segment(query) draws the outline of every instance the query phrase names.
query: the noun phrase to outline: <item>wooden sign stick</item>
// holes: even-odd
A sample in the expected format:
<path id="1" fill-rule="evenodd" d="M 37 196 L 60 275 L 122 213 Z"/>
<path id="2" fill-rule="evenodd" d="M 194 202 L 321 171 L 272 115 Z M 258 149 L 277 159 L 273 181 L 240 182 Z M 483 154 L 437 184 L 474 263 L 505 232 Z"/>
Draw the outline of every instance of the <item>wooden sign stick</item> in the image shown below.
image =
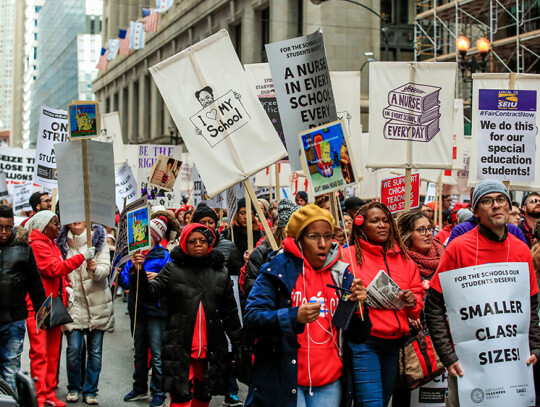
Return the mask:
<path id="1" fill-rule="evenodd" d="M 274 237 L 271 231 L 267 221 L 259 205 L 255 205 L 255 208 L 261 222 L 264 230 L 271 246 L 274 251 L 279 249 Z M 249 179 L 243 180 L 247 197 L 248 193 L 252 200 L 256 200 L 256 196 L 252 186 Z"/>
<path id="2" fill-rule="evenodd" d="M 254 247 L 253 236 L 252 212 L 251 201 L 250 197 L 246 189 L 245 194 L 246 209 L 247 223 L 247 234 L 248 246 L 248 250 L 250 253 L 252 252 Z M 258 201 L 254 200 L 254 206 L 258 206 Z M 244 255 L 243 252 L 242 255 Z"/>
<path id="3" fill-rule="evenodd" d="M 406 212 L 410 211 L 411 207 L 411 175 L 412 169 L 410 168 L 406 168 L 405 173 L 405 212 Z"/>
<path id="4" fill-rule="evenodd" d="M 275 201 L 278 202 L 280 201 L 280 189 L 279 170 L 279 165 L 280 164 L 276 163 L 274 168 L 275 172 L 276 187 L 275 194 Z"/>
<path id="5" fill-rule="evenodd" d="M 52 198 L 51 211 L 55 213 L 56 212 L 57 190 L 56 188 L 53 188 L 52 193 Z"/>
<path id="6" fill-rule="evenodd" d="M 92 248 L 91 231 L 90 197 L 89 171 L 88 160 L 88 141 L 85 139 L 81 140 L 82 144 L 83 173 L 84 187 L 84 195 L 85 217 L 86 226 L 87 248 Z M 88 271 L 89 278 L 93 277 L 93 271 Z"/>

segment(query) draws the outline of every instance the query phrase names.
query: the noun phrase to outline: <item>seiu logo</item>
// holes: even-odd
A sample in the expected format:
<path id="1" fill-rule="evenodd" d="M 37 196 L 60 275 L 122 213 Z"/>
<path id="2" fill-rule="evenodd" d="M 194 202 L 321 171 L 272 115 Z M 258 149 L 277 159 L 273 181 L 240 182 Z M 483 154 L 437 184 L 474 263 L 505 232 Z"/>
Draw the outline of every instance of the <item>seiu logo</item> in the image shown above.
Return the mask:
<path id="1" fill-rule="evenodd" d="M 517 109 L 518 103 L 518 98 L 516 94 L 512 93 L 503 92 L 499 92 L 498 99 L 498 108 L 501 109 Z"/>

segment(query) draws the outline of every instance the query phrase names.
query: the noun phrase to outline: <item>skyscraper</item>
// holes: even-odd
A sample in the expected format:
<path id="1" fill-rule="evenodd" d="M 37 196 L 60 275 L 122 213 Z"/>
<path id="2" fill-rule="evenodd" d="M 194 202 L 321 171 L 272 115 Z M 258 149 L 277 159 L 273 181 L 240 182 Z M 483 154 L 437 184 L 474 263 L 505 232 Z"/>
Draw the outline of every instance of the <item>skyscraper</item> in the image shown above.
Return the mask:
<path id="1" fill-rule="evenodd" d="M 12 87 L 13 65 L 13 37 L 15 17 L 15 6 L 13 0 L 0 0 L 0 131 L 4 130 L 9 130 L 11 126 L 11 109 Z"/>

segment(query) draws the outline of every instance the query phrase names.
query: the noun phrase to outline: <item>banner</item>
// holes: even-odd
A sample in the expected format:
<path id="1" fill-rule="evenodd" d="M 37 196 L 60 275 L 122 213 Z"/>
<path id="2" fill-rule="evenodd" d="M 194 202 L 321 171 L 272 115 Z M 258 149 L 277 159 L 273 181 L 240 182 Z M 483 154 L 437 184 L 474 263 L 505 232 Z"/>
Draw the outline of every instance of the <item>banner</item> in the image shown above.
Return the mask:
<path id="1" fill-rule="evenodd" d="M 120 164 L 126 161 L 126 157 L 119 118 L 118 111 L 101 115 L 101 127 L 100 136 L 95 140 L 103 142 L 113 143 L 114 159 L 115 164 Z"/>
<path id="2" fill-rule="evenodd" d="M 31 211 L 32 209 L 29 203 L 29 199 L 33 192 L 33 182 L 26 182 L 28 183 L 13 185 L 13 208 L 14 214 L 20 214 L 21 211 Z"/>
<path id="3" fill-rule="evenodd" d="M 222 192 L 212 198 L 208 197 L 206 188 L 195 166 L 192 170 L 193 178 L 193 191 L 191 199 L 195 208 L 200 202 L 205 201 L 207 205 L 211 208 L 220 209 L 227 209 L 227 192 Z"/>
<path id="4" fill-rule="evenodd" d="M 115 171 L 115 175 L 116 207 L 121 211 L 124 207 L 124 200 L 126 200 L 126 205 L 134 201 L 138 198 L 137 183 L 131 168 L 125 161 L 120 168 Z"/>
<path id="5" fill-rule="evenodd" d="M 452 143 L 454 127 L 454 89 L 457 63 L 425 62 L 418 63 L 408 62 L 370 62 L 369 129 L 369 155 L 367 166 L 373 168 L 411 168 L 452 169 Z"/>
<path id="6" fill-rule="evenodd" d="M 254 185 L 256 187 L 276 187 L 276 178 L 275 169 L 277 164 L 278 169 L 279 183 L 280 187 L 288 187 L 291 174 L 290 168 L 290 164 L 285 162 L 281 162 L 274 165 L 270 166 L 256 174 Z"/>
<path id="7" fill-rule="evenodd" d="M 381 203 L 383 203 L 387 206 L 391 213 L 394 213 L 405 210 L 405 192 L 406 176 L 399 176 L 394 178 L 390 178 L 382 180 L 381 187 Z M 411 184 L 410 207 L 416 209 L 419 205 L 420 173 L 416 173 L 411 175 Z"/>
<path id="8" fill-rule="evenodd" d="M 503 172 L 516 172 L 525 170 L 524 175 L 519 175 L 520 179 L 511 180 L 511 189 L 531 192 L 540 190 L 540 165 L 534 165 L 540 162 L 540 149 L 532 150 L 534 154 L 534 160 L 531 159 L 531 149 L 530 132 L 527 128 L 532 124 L 536 136 L 540 123 L 540 119 L 535 111 L 540 104 L 540 75 L 536 74 L 493 73 L 487 74 L 474 74 L 473 93 L 472 120 L 472 137 L 475 141 L 471 143 L 471 165 L 469 169 L 468 186 L 474 186 L 482 177 L 487 178 L 507 179 L 518 174 L 496 174 L 492 172 L 500 172 L 504 164 Z M 532 106 L 533 102 L 536 109 L 527 111 L 510 109 L 506 110 L 491 110 L 481 109 L 480 102 L 480 90 L 495 91 L 518 91 L 518 102 L 513 102 L 514 97 L 495 94 L 494 104 L 501 102 L 501 108 L 513 106 L 509 103 L 517 103 L 521 110 L 523 102 Z M 479 150 L 480 132 L 487 133 L 489 138 L 492 132 L 507 139 L 498 142 L 498 146 L 509 151 L 493 151 L 487 156 Z M 526 128 L 512 130 L 500 129 L 502 120 L 506 125 L 511 121 L 515 123 L 520 122 Z M 523 100 L 519 102 L 520 97 L 527 94 L 520 91 L 531 91 L 537 94 L 535 102 Z M 508 135 L 517 138 L 524 137 L 522 142 L 517 141 L 509 143 L 513 146 L 508 150 Z M 491 174 L 481 174 L 480 164 L 485 168 L 492 166 Z M 482 121 L 485 128 L 488 121 L 491 125 L 495 124 L 496 129 L 481 129 Z M 530 177 L 532 181 L 525 181 L 522 177 Z M 526 173 L 526 168 L 529 168 L 529 174 Z M 525 98 L 531 98 L 530 93 Z M 482 163 L 482 156 L 486 162 Z M 485 101 L 485 92 L 482 97 Z M 491 172 L 487 168 L 485 172 Z M 485 113 L 481 116 L 480 111 Z M 485 103 L 482 107 L 486 107 Z"/>
<path id="9" fill-rule="evenodd" d="M 286 151 L 266 113 L 257 98 L 248 85 L 245 73 L 226 30 L 222 30 L 215 34 L 149 69 L 176 124 L 211 197 L 256 173 L 286 156 Z M 180 75 L 183 81 L 177 81 Z"/>
<path id="10" fill-rule="evenodd" d="M 115 227 L 115 209 L 116 205 L 115 192 L 115 180 L 113 156 L 113 148 L 111 144 L 94 141 L 88 141 L 88 153 L 90 192 L 90 207 L 91 221 L 97 223 L 111 227 Z M 54 144 L 58 166 L 57 167 L 60 211 L 62 225 L 85 220 L 85 201 L 82 156 L 82 142 L 77 141 Z"/>
<path id="11" fill-rule="evenodd" d="M 8 189 L 12 194 L 11 185 L 32 181 L 34 172 L 36 149 L 30 149 L 6 147 L 2 147 L 0 154 L 0 171 L 4 172 L 8 186 Z"/>
<path id="12" fill-rule="evenodd" d="M 354 168 L 354 162 L 346 131 L 344 127 L 343 121 L 337 121 L 324 126 L 317 127 L 307 132 L 300 133 L 299 137 L 301 142 L 304 171 L 308 175 L 314 196 L 345 188 L 353 185 L 357 183 L 356 172 Z"/>
<path id="13" fill-rule="evenodd" d="M 444 272 L 439 274 L 442 290 L 444 296 L 452 339 L 464 376 L 458 378 L 459 399 L 462 406 L 518 407 L 535 406 L 535 390 L 533 378 L 533 365 L 527 366 L 526 361 L 530 354 L 529 343 L 530 309 L 530 283 L 528 262 L 522 263 L 495 263 L 469 267 Z"/>
<path id="14" fill-rule="evenodd" d="M 36 148 L 36 154 L 35 169 L 33 177 L 34 183 L 41 186 L 46 190 L 50 191 L 54 188 L 57 188 L 56 163 L 54 144 L 68 141 L 68 128 L 67 111 L 54 109 L 45 106 L 41 106 L 41 111 Z"/>
<path id="15" fill-rule="evenodd" d="M 326 55 L 323 34 L 320 29 L 315 32 L 306 36 L 294 38 L 265 45 L 273 80 L 291 166 L 291 170 L 298 171 L 302 170 L 301 158 L 301 147 L 298 141 L 298 134 L 303 131 L 332 122 L 338 119 Z"/>

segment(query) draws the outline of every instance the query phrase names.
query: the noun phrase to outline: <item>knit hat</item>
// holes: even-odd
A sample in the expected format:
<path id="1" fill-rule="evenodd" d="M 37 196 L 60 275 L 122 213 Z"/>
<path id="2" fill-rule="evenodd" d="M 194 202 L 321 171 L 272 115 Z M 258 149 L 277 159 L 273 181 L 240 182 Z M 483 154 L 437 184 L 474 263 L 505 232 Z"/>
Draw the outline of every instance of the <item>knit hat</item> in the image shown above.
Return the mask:
<path id="1" fill-rule="evenodd" d="M 295 195 L 297 196 L 304 200 L 304 201 L 308 202 L 308 195 L 306 191 L 300 191 Z"/>
<path id="2" fill-rule="evenodd" d="M 198 232 L 204 235 L 208 242 L 208 254 L 214 246 L 216 239 L 215 235 L 213 231 L 207 227 L 201 224 L 195 223 L 190 223 L 184 227 L 180 235 L 179 244 L 182 251 L 187 254 L 187 241 L 190 235 L 195 232 Z"/>
<path id="3" fill-rule="evenodd" d="M 41 233 L 48 224 L 56 215 L 54 212 L 48 210 L 44 210 L 38 212 L 33 216 L 29 219 L 25 226 L 25 228 L 31 233 L 34 229 L 38 229 Z"/>
<path id="4" fill-rule="evenodd" d="M 180 206 L 177 210 L 176 208 L 175 214 L 175 217 L 178 217 L 179 212 L 182 211 L 186 211 L 186 209 L 184 205 Z"/>
<path id="5" fill-rule="evenodd" d="M 334 229 L 334 219 L 328 210 L 323 209 L 313 204 L 305 206 L 293 213 L 287 225 L 286 230 L 287 236 L 292 237 L 297 241 L 302 231 L 310 224 L 320 220 L 327 221 L 331 226 L 332 234 Z"/>
<path id="6" fill-rule="evenodd" d="M 473 216 L 473 214 L 469 209 L 463 208 L 457 212 L 458 225 L 465 222 Z"/>
<path id="7" fill-rule="evenodd" d="M 151 232 L 151 236 L 155 244 L 159 244 L 163 238 L 167 230 L 167 224 L 168 220 L 164 215 L 159 217 L 151 220 L 150 223 Z"/>
<path id="8" fill-rule="evenodd" d="M 204 202 L 200 202 L 197 207 L 195 211 L 193 213 L 191 220 L 192 223 L 200 223 L 200 220 L 205 217 L 211 217 L 217 225 L 218 219 L 216 212 L 212 209 Z"/>
<path id="9" fill-rule="evenodd" d="M 162 205 L 155 205 L 151 207 L 151 214 L 153 214 L 159 211 L 167 211 L 167 209 Z"/>
<path id="10" fill-rule="evenodd" d="M 37 211 L 37 205 L 41 203 L 41 197 L 44 195 L 48 195 L 47 193 L 39 192 L 39 191 L 32 194 L 29 199 L 29 203 L 33 210 L 36 211 Z"/>
<path id="11" fill-rule="evenodd" d="M 283 199 L 278 202 L 277 208 L 278 216 L 277 227 L 285 227 L 289 221 L 293 213 L 301 208 L 293 202 L 287 199 Z"/>
<path id="12" fill-rule="evenodd" d="M 246 206 L 246 202 L 245 198 L 242 198 L 238 200 L 237 206 L 237 210 L 238 212 L 241 208 L 245 208 Z M 251 208 L 252 206 L 252 212 L 255 213 L 255 208 L 252 202 Z"/>
<path id="13" fill-rule="evenodd" d="M 476 208 L 481 198 L 487 194 L 497 192 L 503 194 L 508 200 L 509 203 L 511 200 L 508 190 L 504 184 L 499 180 L 481 180 L 475 188 L 472 195 L 472 206 L 473 212 Z"/>

